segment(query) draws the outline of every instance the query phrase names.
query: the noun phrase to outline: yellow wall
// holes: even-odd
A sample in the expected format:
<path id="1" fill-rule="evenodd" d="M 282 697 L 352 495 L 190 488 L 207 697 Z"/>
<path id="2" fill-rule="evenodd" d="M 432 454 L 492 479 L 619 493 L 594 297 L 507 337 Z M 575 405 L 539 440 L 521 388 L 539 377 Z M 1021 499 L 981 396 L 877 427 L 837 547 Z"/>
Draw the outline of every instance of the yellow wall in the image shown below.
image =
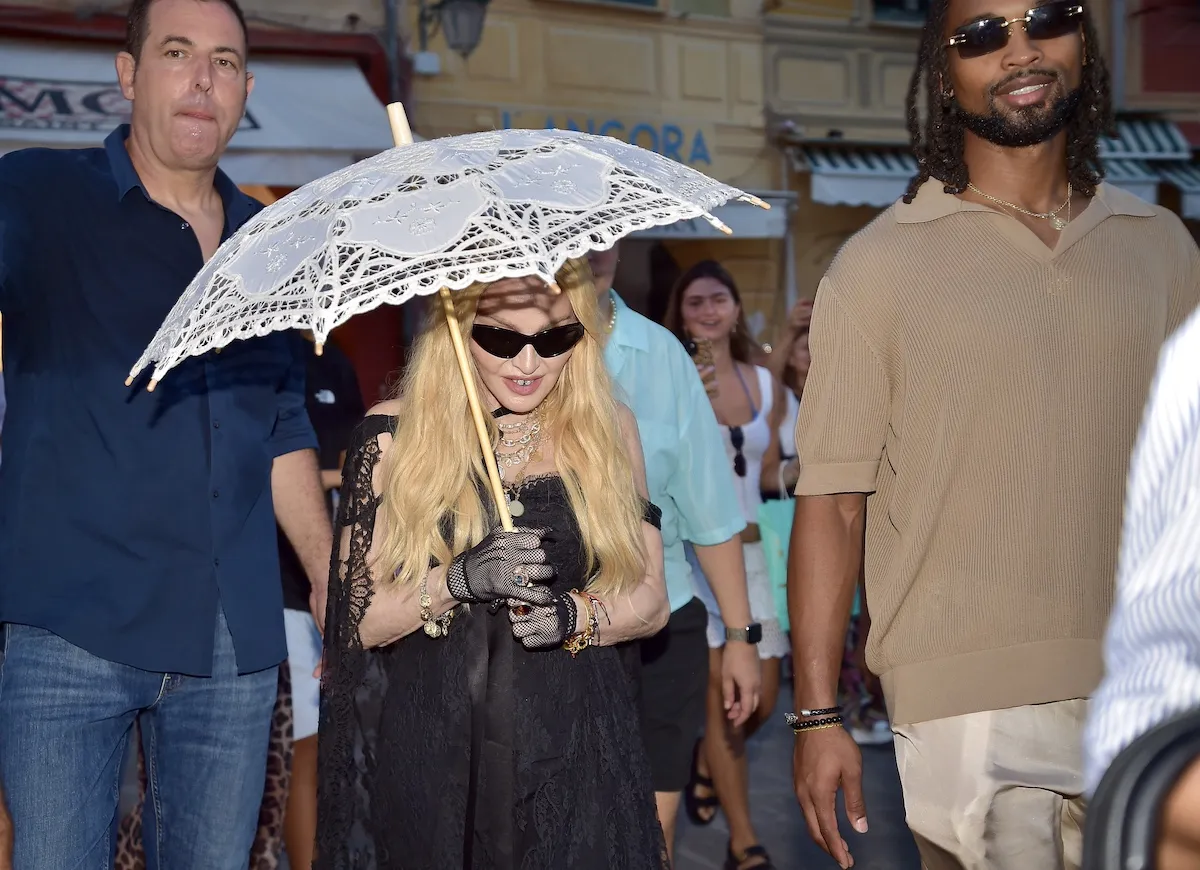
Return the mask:
<path id="1" fill-rule="evenodd" d="M 748 188 L 767 189 L 776 186 L 775 162 L 764 139 L 761 26 L 749 3 L 733 2 L 731 18 L 674 17 L 657 10 L 559 0 L 496 0 L 489 7 L 482 43 L 466 61 L 449 51 L 439 34 L 429 47 L 440 55 L 443 72 L 437 76 L 415 78 L 413 88 L 415 126 L 422 135 L 438 136 L 507 126 L 533 128 L 553 126 L 603 132 L 667 154 L 714 177 Z"/>
<path id="2" fill-rule="evenodd" d="M 416 130 L 428 137 L 507 127 L 580 129 L 610 135 L 659 151 L 711 176 L 744 189 L 769 190 L 781 187 L 779 153 L 765 139 L 761 13 L 755 0 L 731 0 L 729 18 L 673 15 L 659 10 L 566 0 L 495 0 L 490 4 L 482 43 L 466 61 L 449 51 L 439 34 L 429 47 L 440 55 L 443 71 L 439 76 L 414 78 L 412 107 Z M 782 295 L 781 242 L 722 239 L 665 243 L 682 269 L 711 256 L 731 269 L 751 308 L 772 317 Z"/>
<path id="3" fill-rule="evenodd" d="M 857 145 L 907 147 L 909 139 L 905 121 L 905 102 L 919 42 L 919 27 L 873 22 L 872 0 L 774 0 L 768 3 L 764 26 L 764 100 L 770 115 L 790 124 L 789 141 L 845 142 L 849 148 Z M 811 175 L 790 173 L 788 188 L 798 195 L 791 221 L 793 279 L 796 299 L 811 299 L 835 254 L 846 240 L 876 216 L 881 209 L 870 207 L 831 206 L 811 201 Z"/>

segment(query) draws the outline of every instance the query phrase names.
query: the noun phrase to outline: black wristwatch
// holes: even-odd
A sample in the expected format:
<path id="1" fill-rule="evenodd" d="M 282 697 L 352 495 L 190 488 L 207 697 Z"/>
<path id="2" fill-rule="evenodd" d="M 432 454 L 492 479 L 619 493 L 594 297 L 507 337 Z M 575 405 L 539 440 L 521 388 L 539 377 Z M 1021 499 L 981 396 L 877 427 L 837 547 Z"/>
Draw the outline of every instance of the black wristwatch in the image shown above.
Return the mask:
<path id="1" fill-rule="evenodd" d="M 762 627 L 760 623 L 752 623 L 744 628 L 732 628 L 727 626 L 725 629 L 725 637 L 726 641 L 739 641 L 751 644 L 758 644 L 762 638 Z"/>

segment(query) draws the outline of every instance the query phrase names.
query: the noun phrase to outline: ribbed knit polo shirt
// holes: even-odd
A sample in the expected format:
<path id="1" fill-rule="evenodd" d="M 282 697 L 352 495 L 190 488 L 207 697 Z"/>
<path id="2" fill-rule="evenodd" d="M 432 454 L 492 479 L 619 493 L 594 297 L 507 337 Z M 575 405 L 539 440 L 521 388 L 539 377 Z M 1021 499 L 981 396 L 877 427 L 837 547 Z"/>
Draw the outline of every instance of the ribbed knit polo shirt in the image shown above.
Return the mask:
<path id="1" fill-rule="evenodd" d="M 1105 183 L 1067 226 L 1053 250 L 1011 215 L 946 194 L 940 181 L 928 181 L 911 204 L 896 203 L 845 244 L 817 292 L 810 339 L 812 360 L 797 426 L 798 495 L 868 492 L 865 578 L 872 623 L 867 653 L 869 665 L 881 678 L 893 723 L 905 724 L 993 709 L 1088 697 L 1103 674 L 1101 643 L 1113 597 L 1115 566 L 1128 461 L 1162 343 L 1200 302 L 1200 252 L 1175 215 Z"/>

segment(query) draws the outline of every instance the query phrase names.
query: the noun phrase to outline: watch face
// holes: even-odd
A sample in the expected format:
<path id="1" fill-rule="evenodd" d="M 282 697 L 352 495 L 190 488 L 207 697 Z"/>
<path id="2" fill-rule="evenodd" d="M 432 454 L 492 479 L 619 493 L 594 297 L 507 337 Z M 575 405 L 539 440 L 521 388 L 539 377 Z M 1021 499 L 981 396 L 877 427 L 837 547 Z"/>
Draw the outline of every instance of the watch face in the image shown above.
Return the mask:
<path id="1" fill-rule="evenodd" d="M 762 628 L 760 623 L 753 623 L 744 628 L 726 628 L 726 639 L 732 641 L 738 641 L 752 644 L 756 644 L 760 642 L 762 637 Z"/>

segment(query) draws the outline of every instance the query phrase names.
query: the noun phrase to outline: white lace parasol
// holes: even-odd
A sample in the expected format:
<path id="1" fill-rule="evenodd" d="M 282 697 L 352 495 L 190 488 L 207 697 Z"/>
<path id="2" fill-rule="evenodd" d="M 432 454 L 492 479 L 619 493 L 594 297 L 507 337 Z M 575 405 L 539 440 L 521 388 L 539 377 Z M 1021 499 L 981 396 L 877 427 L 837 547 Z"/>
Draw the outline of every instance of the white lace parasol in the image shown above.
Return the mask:
<path id="1" fill-rule="evenodd" d="M 405 144 L 306 185 L 262 211 L 225 242 L 185 291 L 131 372 L 131 379 L 153 362 L 155 382 L 185 358 L 225 346 L 235 340 L 292 328 L 310 329 L 320 344 L 337 324 L 383 303 L 400 304 L 413 297 L 511 276 L 538 275 L 549 283 L 567 259 L 612 246 L 619 238 L 641 229 L 701 216 L 729 232 L 709 211 L 735 198 L 766 207 L 762 201 L 660 155 L 608 137 L 558 130 L 505 130 Z"/>

